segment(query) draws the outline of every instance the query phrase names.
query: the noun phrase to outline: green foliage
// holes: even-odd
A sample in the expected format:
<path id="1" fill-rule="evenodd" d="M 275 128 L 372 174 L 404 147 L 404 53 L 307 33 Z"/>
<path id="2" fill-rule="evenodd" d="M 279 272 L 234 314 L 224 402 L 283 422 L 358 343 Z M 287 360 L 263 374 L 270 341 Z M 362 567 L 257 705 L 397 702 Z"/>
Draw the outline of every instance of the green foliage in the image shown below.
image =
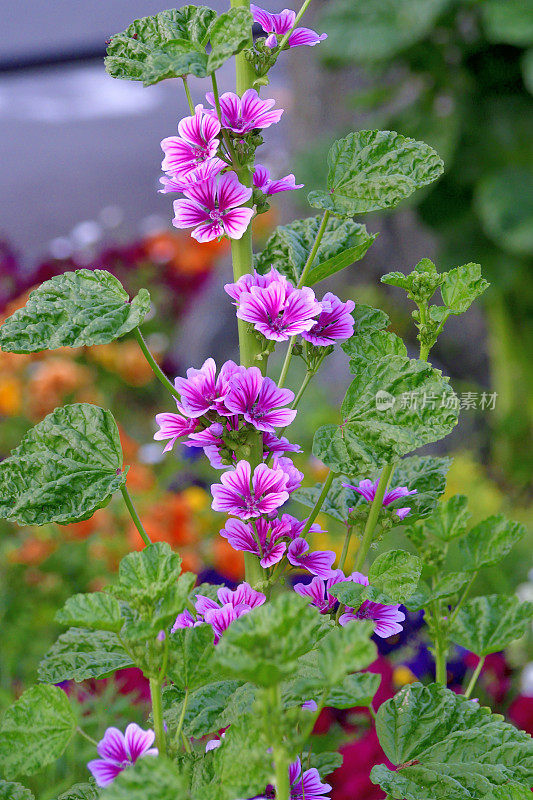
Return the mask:
<path id="1" fill-rule="evenodd" d="M 390 320 L 386 313 L 380 309 L 377 309 L 367 305 L 357 303 L 351 314 L 354 320 L 354 334 L 364 334 L 383 329 L 389 325 Z"/>
<path id="2" fill-rule="evenodd" d="M 98 790 L 94 784 L 90 783 L 79 783 L 76 784 L 64 793 L 59 796 L 58 800 L 98 800 L 99 794 Z"/>
<path id="3" fill-rule="evenodd" d="M 376 646 L 370 639 L 373 629 L 373 625 L 371 621 L 355 620 L 343 627 L 336 627 L 327 633 L 318 644 L 318 666 L 323 678 L 322 686 L 335 687 L 348 673 L 368 667 L 376 657 L 377 653 Z"/>
<path id="4" fill-rule="evenodd" d="M 471 579 L 471 574 L 467 572 L 450 572 L 440 576 L 430 588 L 424 581 L 420 581 L 419 585 L 416 591 L 406 600 L 405 605 L 409 610 L 414 611 L 427 607 L 429 604 L 443 600 L 449 600 L 458 594 L 466 585 Z"/>
<path id="5" fill-rule="evenodd" d="M 518 255 L 530 255 L 533 251 L 533 173 L 521 168 L 509 168 L 485 177 L 478 187 L 476 198 L 476 205 L 485 233 L 493 240 L 512 253 Z"/>
<path id="6" fill-rule="evenodd" d="M 396 603 L 403 603 L 416 591 L 422 568 L 421 559 L 403 550 L 391 550 L 377 556 L 372 563 L 368 576 L 370 585 L 382 591 Z"/>
<path id="7" fill-rule="evenodd" d="M 221 721 L 241 685 L 238 681 L 215 681 L 192 692 L 188 697 L 183 725 L 183 729 L 186 736 L 199 738 L 209 733 L 216 731 L 225 726 Z M 184 697 L 184 692 L 171 685 L 166 687 L 163 695 L 164 713 L 166 723 L 176 728 L 182 712 Z"/>
<path id="8" fill-rule="evenodd" d="M 122 471 L 123 461 L 118 430 L 112 413 L 87 403 L 79 403 L 56 409 L 27 433 L 20 444 L 0 465 L 0 517 L 24 524 L 40 525 L 51 522 L 66 523 L 86 519 L 108 502 L 112 494 L 125 483 L 127 470 Z"/>
<path id="9" fill-rule="evenodd" d="M 533 775 L 533 744 L 529 736 L 503 721 L 501 717 L 436 683 L 428 686 L 413 683 L 399 692 L 394 698 L 383 703 L 378 710 L 376 727 L 380 743 L 390 761 L 398 767 L 394 772 L 382 764 L 373 768 L 371 777 L 387 794 L 407 800 L 461 800 L 488 796 L 493 787 L 508 783 L 516 783 L 529 786 Z"/>
<path id="10" fill-rule="evenodd" d="M 533 11 L 530 4 L 521 0 L 485 0 L 481 7 L 486 34 L 490 41 L 518 46 L 522 45 L 527 46 L 533 42 Z"/>
<path id="11" fill-rule="evenodd" d="M 252 14 L 246 8 L 233 8 L 218 17 L 215 12 L 207 7 L 189 5 L 181 8 L 163 11 L 154 16 L 149 16 L 136 20 L 123 32 L 113 36 L 109 44 L 105 63 L 108 73 L 115 78 L 143 81 L 146 87 L 167 78 L 184 77 L 189 74 L 199 77 L 205 77 L 219 68 L 232 55 L 239 52 L 251 42 Z M 206 48 L 209 43 L 211 48 L 208 55 Z"/>
<path id="12" fill-rule="evenodd" d="M 485 292 L 490 284 L 481 277 L 481 268 L 479 264 L 469 263 L 450 270 L 443 274 L 443 279 L 440 291 L 444 304 L 451 313 L 458 315 L 467 311 L 476 298 Z"/>
<path id="13" fill-rule="evenodd" d="M 437 504 L 431 515 L 425 519 L 423 524 L 428 533 L 434 536 L 444 542 L 448 542 L 464 535 L 471 515 L 467 509 L 468 499 L 464 496 L 460 495 L 456 495 L 445 501 Z"/>
<path id="14" fill-rule="evenodd" d="M 444 276 L 437 272 L 435 264 L 428 258 L 424 258 L 416 265 L 411 273 L 407 275 L 397 271 L 388 273 L 381 278 L 381 282 L 390 285 L 404 289 L 407 293 L 409 297 L 417 302 L 427 300 L 431 298 L 436 290 L 443 282 Z"/>
<path id="15" fill-rule="evenodd" d="M 254 609 L 234 622 L 224 634 L 216 649 L 216 659 L 222 671 L 231 677 L 249 681 L 260 686 L 270 686 L 278 683 L 292 672 L 298 657 L 312 649 L 324 629 L 325 624 L 316 610 L 309 606 L 307 601 L 296 594 L 285 593 L 277 597 L 267 604 Z"/>
<path id="16" fill-rule="evenodd" d="M 350 370 L 352 374 L 356 374 L 360 367 L 364 366 L 366 363 L 380 360 L 389 356 L 396 356 L 407 357 L 407 349 L 401 338 L 394 333 L 389 331 L 380 330 L 378 331 L 372 331 L 366 334 L 355 335 L 342 344 L 342 348 L 350 357 Z"/>
<path id="17" fill-rule="evenodd" d="M 111 595 L 100 592 L 95 592 L 88 594 L 77 594 L 69 598 L 62 609 L 58 611 L 55 618 L 57 622 L 66 626 L 80 627 L 106 631 L 120 632 L 123 622 L 118 601 Z"/>
<path id="18" fill-rule="evenodd" d="M 395 132 L 370 130 L 351 133 L 343 139 L 335 141 L 328 154 L 328 171 L 327 191 L 314 191 L 309 194 L 310 205 L 346 217 L 394 207 L 417 189 L 435 180 L 442 174 L 443 164 L 436 152 L 428 145 L 405 137 Z"/>
<path id="19" fill-rule="evenodd" d="M 261 273 L 266 273 L 273 266 L 296 285 L 299 280 L 317 235 L 321 222 L 321 217 L 312 217 L 301 220 L 296 220 L 286 225 L 279 225 L 268 239 L 263 251 L 254 258 L 256 269 Z M 325 232 L 320 243 L 314 262 L 305 282 L 309 286 L 321 281 L 362 258 L 378 234 L 368 234 L 364 225 L 352 221 L 330 218 L 327 223 Z"/>
<path id="20" fill-rule="evenodd" d="M 109 631 L 95 631 L 82 628 L 73 627 L 60 636 L 44 657 L 39 666 L 39 676 L 40 680 L 52 683 L 58 683 L 68 680 L 80 681 L 106 677 L 116 670 L 134 665 L 131 656 L 127 653 L 115 634 Z"/>
<path id="21" fill-rule="evenodd" d="M 33 774 L 60 757 L 74 734 L 77 722 L 67 696 L 61 689 L 55 686 L 43 684 L 33 687 L 22 694 L 20 698 L 5 712 L 0 725 L 0 770 L 7 780 L 20 775 Z"/>
<path id="22" fill-rule="evenodd" d="M 102 800 L 174 800 L 185 796 L 186 785 L 184 779 L 179 773 L 175 765 L 169 760 L 160 756 L 156 757 L 146 756 L 137 761 L 134 765 L 123 770 L 111 784 L 103 790 L 101 796 Z"/>
<path id="23" fill-rule="evenodd" d="M 177 687 L 192 691 L 214 680 L 220 680 L 214 662 L 215 648 L 213 642 L 214 637 L 212 628 L 208 625 L 202 625 L 198 627 L 179 629 L 169 636 L 169 655 L 168 674 Z"/>
<path id="24" fill-rule="evenodd" d="M 153 608 L 176 584 L 181 574 L 181 558 L 166 542 L 157 542 L 145 547 L 142 551 L 130 553 L 121 560 L 119 567 L 118 582 L 111 589 L 117 598 L 126 602 L 133 608 L 143 611 Z"/>
<path id="25" fill-rule="evenodd" d="M 465 603 L 459 610 L 450 630 L 450 636 L 453 641 L 481 657 L 504 649 L 514 640 L 522 637 L 530 627 L 533 616 L 533 604 L 528 602 L 520 602 L 516 596 L 490 595 L 492 596 L 477 597 Z"/>
<path id="26" fill-rule="evenodd" d="M 228 728 L 223 744 L 213 755 L 217 779 L 217 790 L 212 799 L 229 800 L 238 797 L 244 798 L 256 796 L 265 791 L 266 785 L 273 782 L 272 756 L 267 753 L 268 745 L 264 740 L 265 731 L 261 721 L 253 717 L 247 717 Z"/>
<path id="27" fill-rule="evenodd" d="M 327 425 L 317 430 L 313 444 L 313 453 L 334 471 L 352 476 L 369 467 L 378 468 L 423 445 L 444 438 L 458 422 L 455 396 L 446 379 L 427 363 L 396 356 L 391 356 L 369 364 L 360 369 L 349 388 L 341 408 L 342 426 Z"/>
<path id="28" fill-rule="evenodd" d="M 82 269 L 74 272 L 67 272 L 47 280 L 31 293 L 25 306 L 9 317 L 0 328 L 0 349 L 6 352 L 30 353 L 56 349 L 62 347 L 79 347 L 108 343 L 128 333 L 141 323 L 150 307 L 150 297 L 147 289 L 141 289 L 131 302 L 120 281 L 107 271 Z"/>
<path id="29" fill-rule="evenodd" d="M 326 696 L 325 706 L 341 709 L 347 709 L 357 707 L 367 707 L 371 705 L 373 698 L 379 687 L 382 677 L 378 674 L 367 672 L 348 674 L 342 682 L 333 687 Z"/>
<path id="30" fill-rule="evenodd" d="M 363 596 L 367 588 L 365 585 L 356 583 L 349 581 L 335 584 L 329 588 L 329 593 L 338 599 L 342 604 L 352 608 L 358 608 L 362 603 L 364 598 Z"/>
<path id="31" fill-rule="evenodd" d="M 6 781 L 0 779 L 0 800 L 34 800 L 34 796 L 30 791 L 20 784 Z"/>
<path id="32" fill-rule="evenodd" d="M 522 524 L 508 520 L 501 514 L 491 516 L 474 527 L 458 542 L 463 558 L 463 565 L 464 569 L 475 571 L 483 567 L 496 564 L 509 553 L 512 548 L 524 535 L 525 529 Z"/>

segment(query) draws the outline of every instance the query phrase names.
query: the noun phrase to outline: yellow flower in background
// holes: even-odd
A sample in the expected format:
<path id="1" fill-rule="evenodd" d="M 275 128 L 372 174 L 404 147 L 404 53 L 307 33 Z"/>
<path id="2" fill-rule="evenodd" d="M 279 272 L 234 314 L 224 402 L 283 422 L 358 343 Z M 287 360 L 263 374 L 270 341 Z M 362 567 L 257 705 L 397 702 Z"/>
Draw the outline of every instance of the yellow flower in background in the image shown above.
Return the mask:
<path id="1" fill-rule="evenodd" d="M 182 491 L 182 495 L 192 512 L 198 512 L 207 508 L 210 503 L 210 496 L 203 488 L 196 486 L 191 486 Z"/>
<path id="2" fill-rule="evenodd" d="M 0 378 L 0 415 L 9 416 L 17 415 L 21 412 L 23 391 L 22 393 L 22 385 L 20 381 L 17 377 L 10 375 Z"/>
<path id="3" fill-rule="evenodd" d="M 444 500 L 456 494 L 466 495 L 469 499 L 468 504 L 469 510 L 472 514 L 472 520 L 473 524 L 501 511 L 504 501 L 504 497 L 497 484 L 490 479 L 482 465 L 475 460 L 470 453 L 459 453 L 455 455 L 447 477 L 447 485 Z"/>
<path id="4" fill-rule="evenodd" d="M 393 672 L 393 681 L 396 687 L 400 687 L 416 682 L 417 678 L 407 665 L 398 665 Z"/>

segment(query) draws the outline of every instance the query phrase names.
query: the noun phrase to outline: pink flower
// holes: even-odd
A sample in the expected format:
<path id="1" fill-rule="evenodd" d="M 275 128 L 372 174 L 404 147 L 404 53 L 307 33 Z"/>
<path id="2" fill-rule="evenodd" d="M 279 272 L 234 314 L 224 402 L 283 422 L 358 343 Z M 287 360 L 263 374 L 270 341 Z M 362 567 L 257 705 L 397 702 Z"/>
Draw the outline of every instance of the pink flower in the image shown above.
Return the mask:
<path id="1" fill-rule="evenodd" d="M 287 457 L 281 457 L 275 456 L 272 467 L 282 469 L 288 478 L 287 487 L 287 492 L 291 493 L 300 487 L 304 477 L 304 474 L 296 468 L 292 460 Z"/>
<path id="2" fill-rule="evenodd" d="M 258 518 L 254 523 L 245 523 L 238 519 L 229 518 L 220 533 L 236 551 L 251 552 L 260 558 L 260 563 L 263 568 L 268 568 L 279 562 L 285 553 L 287 545 L 280 540 L 287 535 L 287 526 L 280 520 L 268 520 L 264 518 Z"/>
<path id="3" fill-rule="evenodd" d="M 129 723 L 124 734 L 118 729 L 114 727 L 107 728 L 103 737 L 98 744 L 97 751 L 100 758 L 90 761 L 87 766 L 99 787 L 105 787 L 112 783 L 118 774 L 144 756 L 158 756 L 158 748 L 151 748 L 155 738 L 154 730 L 144 730 L 135 723 Z"/>
<path id="4" fill-rule="evenodd" d="M 230 378 L 239 368 L 237 364 L 230 360 L 223 365 L 217 379 L 216 374 L 216 363 L 212 358 L 208 358 L 199 370 L 192 368 L 187 369 L 187 378 L 177 377 L 174 382 L 175 388 L 180 394 L 180 409 L 190 417 L 195 418 L 201 417 L 209 411 L 213 411 L 226 416 L 230 416 L 224 403 L 230 388 Z"/>
<path id="5" fill-rule="evenodd" d="M 290 764 L 289 769 L 290 791 L 290 800 L 330 800 L 329 795 L 332 789 L 331 785 L 321 782 L 319 773 L 316 768 L 313 768 L 303 771 L 299 757 L 294 763 Z"/>
<path id="6" fill-rule="evenodd" d="M 178 192 L 183 192 L 193 183 L 217 176 L 226 166 L 225 162 L 218 158 L 211 158 L 185 174 L 167 175 L 160 178 L 160 182 L 164 187 L 158 191 L 161 193 Z"/>
<path id="7" fill-rule="evenodd" d="M 280 282 L 291 289 L 293 288 L 284 276 L 272 267 L 269 273 L 262 275 L 254 271 L 254 274 L 248 273 L 239 278 L 237 282 L 227 284 L 223 287 L 227 294 L 235 300 L 237 306 L 243 293 L 249 292 L 252 286 L 265 288 L 275 281 Z"/>
<path id="8" fill-rule="evenodd" d="M 284 191 L 295 190 L 303 187 L 303 184 L 295 185 L 295 176 L 291 173 L 280 179 L 276 180 L 271 180 L 269 171 L 263 166 L 258 163 L 255 167 L 253 175 L 253 185 L 267 196 Z"/>
<path id="9" fill-rule="evenodd" d="M 243 134 L 256 129 L 264 129 L 279 121 L 283 113 L 283 109 L 271 111 L 275 103 L 275 99 L 262 100 L 255 89 L 247 89 L 241 97 L 231 92 L 223 93 L 220 97 L 220 105 L 222 126 L 238 134 Z M 210 92 L 205 95 L 208 101 L 214 108 L 205 112 L 218 122 L 214 93 Z"/>
<path id="10" fill-rule="evenodd" d="M 231 417 L 225 425 L 221 423 L 214 423 L 204 430 L 192 434 L 184 444 L 189 447 L 202 447 L 212 467 L 216 469 L 224 469 L 228 466 L 222 459 L 220 451 L 225 445 L 223 436 L 225 432 L 229 432 L 238 429 L 238 421 L 237 417 Z"/>
<path id="11" fill-rule="evenodd" d="M 248 583 L 242 583 L 233 591 L 223 586 L 217 590 L 218 602 L 206 596 L 200 594 L 196 595 L 195 609 L 197 613 L 196 620 L 188 610 L 179 614 L 171 630 L 171 634 L 181 628 L 193 627 L 202 624 L 210 624 L 215 634 L 214 643 L 217 644 L 222 634 L 234 620 L 249 612 L 254 608 L 263 604 L 266 599 L 265 595 L 251 588 Z"/>
<path id="12" fill-rule="evenodd" d="M 312 328 L 302 333 L 302 337 L 313 345 L 324 346 L 334 344 L 335 340 L 350 338 L 353 334 L 354 320 L 350 313 L 355 307 L 355 303 L 350 300 L 344 303 L 332 293 L 328 292 L 321 301 L 322 310 Z"/>
<path id="13" fill-rule="evenodd" d="M 279 14 L 271 13 L 253 4 L 249 4 L 254 19 L 263 29 L 266 33 L 270 34 L 265 41 L 266 46 L 273 48 L 278 47 L 278 36 L 282 37 L 294 27 L 296 14 L 293 10 L 285 9 Z M 325 33 L 320 35 L 311 29 L 302 27 L 298 27 L 293 30 L 288 39 L 288 43 L 289 47 L 304 45 L 314 46 L 328 37 Z"/>
<path id="14" fill-rule="evenodd" d="M 370 619 L 376 622 L 374 633 L 381 638 L 387 638 L 402 631 L 403 627 L 400 623 L 405 620 L 405 614 L 399 610 L 400 605 L 385 605 L 371 601 L 365 600 L 356 612 L 353 608 L 346 607 L 345 611 L 339 619 L 339 623 L 344 626 L 350 621 L 356 619 Z M 370 585 L 369 584 L 368 578 L 359 572 L 354 572 L 348 577 L 352 582 L 366 586 Z"/>
<path id="15" fill-rule="evenodd" d="M 286 452 L 295 452 L 299 453 L 303 450 L 299 445 L 290 443 L 285 437 L 278 438 L 277 436 L 266 431 L 263 436 L 264 457 L 267 458 L 271 455 L 281 455 Z"/>
<path id="16" fill-rule="evenodd" d="M 309 584 L 305 584 L 299 583 L 294 585 L 294 590 L 303 597 L 310 597 L 312 606 L 313 604 L 323 614 L 327 613 L 333 609 L 338 602 L 337 598 L 329 593 L 329 589 L 335 584 L 349 580 L 340 569 L 332 571 L 325 582 L 321 577 L 314 577 Z"/>
<path id="17" fill-rule="evenodd" d="M 301 535 L 307 522 L 308 517 L 301 521 L 289 514 L 283 514 L 281 519 L 288 527 L 288 536 L 291 540 L 302 537 Z M 314 533 L 327 533 L 323 531 L 318 523 L 314 523 L 309 527 L 309 532 Z"/>
<path id="18" fill-rule="evenodd" d="M 160 428 L 154 435 L 154 440 L 169 440 L 163 451 L 165 453 L 171 450 L 178 439 L 189 435 L 194 432 L 198 424 L 196 419 L 190 419 L 175 413 L 162 413 L 156 415 L 155 419 Z"/>
<path id="19" fill-rule="evenodd" d="M 372 502 L 375 497 L 379 482 L 379 480 L 373 482 L 369 479 L 364 479 L 359 482 L 357 486 L 347 483 L 343 483 L 342 485 L 362 495 L 367 502 Z M 384 496 L 382 505 L 385 507 L 394 501 L 402 497 L 412 495 L 417 493 L 417 489 L 411 490 L 404 486 L 400 486 L 388 490 Z M 402 521 L 411 510 L 411 507 L 404 507 L 397 509 L 394 512 Z"/>
<path id="20" fill-rule="evenodd" d="M 304 538 L 296 538 L 290 544 L 287 553 L 287 557 L 289 561 L 293 566 L 302 568 L 307 570 L 313 574 L 325 578 L 330 577 L 332 571 L 331 567 L 337 555 L 332 551 L 321 551 L 309 552 L 310 548 L 309 544 Z"/>
<path id="21" fill-rule="evenodd" d="M 217 137 L 220 131 L 220 124 L 217 118 L 205 112 L 202 105 L 197 105 L 193 116 L 183 118 L 178 124 L 178 130 L 179 136 L 168 137 L 162 140 L 161 146 L 165 154 L 162 164 L 163 171 L 176 175 L 183 175 L 195 169 L 202 163 L 215 157 L 220 141 Z"/>
<path id="22" fill-rule="evenodd" d="M 284 341 L 295 335 L 311 329 L 315 323 L 315 317 L 321 312 L 322 306 L 316 301 L 314 293 L 311 288 L 293 289 L 288 282 L 274 281 L 265 288 L 251 286 L 249 292 L 241 293 L 237 314 L 239 318 L 252 323 L 256 329 L 268 339 L 279 341 Z"/>
<path id="23" fill-rule="evenodd" d="M 194 228 L 191 235 L 199 242 L 209 242 L 225 234 L 232 239 L 240 239 L 246 230 L 254 213 L 252 208 L 241 206 L 252 196 L 252 190 L 240 184 L 234 172 L 229 172 L 213 178 L 191 184 L 188 188 L 183 190 L 186 198 L 173 201 L 175 217 L 172 221 L 176 228 Z"/>
<path id="24" fill-rule="evenodd" d="M 285 427 L 293 421 L 297 411 L 281 408 L 294 401 L 294 395 L 292 391 L 287 389 L 279 389 L 271 378 L 263 377 L 259 368 L 255 367 L 246 368 L 241 366 L 233 375 L 230 381 L 230 389 L 225 399 L 225 405 L 228 410 L 236 414 L 241 414 L 247 422 L 259 430 L 274 433 L 276 427 Z"/>
<path id="25" fill-rule="evenodd" d="M 248 519 L 271 513 L 285 503 L 289 496 L 286 487 L 289 477 L 280 469 L 271 469 L 264 463 L 257 465 L 251 478 L 251 465 L 246 461 L 240 460 L 235 468 L 222 474 L 220 484 L 213 484 L 210 489 L 213 496 L 212 506 L 213 510 L 231 514 L 242 519 Z"/>

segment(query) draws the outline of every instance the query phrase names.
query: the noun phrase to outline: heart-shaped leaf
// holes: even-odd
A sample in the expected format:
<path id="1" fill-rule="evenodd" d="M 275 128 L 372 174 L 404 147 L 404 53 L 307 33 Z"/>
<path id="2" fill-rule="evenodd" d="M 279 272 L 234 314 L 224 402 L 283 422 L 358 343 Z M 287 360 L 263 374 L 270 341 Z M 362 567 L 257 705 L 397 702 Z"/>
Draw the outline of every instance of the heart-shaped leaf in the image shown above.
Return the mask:
<path id="1" fill-rule="evenodd" d="M 458 612 L 450 631 L 450 637 L 456 643 L 481 657 L 504 649 L 514 640 L 522 637 L 530 627 L 533 616 L 533 604 L 529 602 L 522 602 L 515 596 L 492 595 L 488 596 L 477 597 L 465 603 Z"/>

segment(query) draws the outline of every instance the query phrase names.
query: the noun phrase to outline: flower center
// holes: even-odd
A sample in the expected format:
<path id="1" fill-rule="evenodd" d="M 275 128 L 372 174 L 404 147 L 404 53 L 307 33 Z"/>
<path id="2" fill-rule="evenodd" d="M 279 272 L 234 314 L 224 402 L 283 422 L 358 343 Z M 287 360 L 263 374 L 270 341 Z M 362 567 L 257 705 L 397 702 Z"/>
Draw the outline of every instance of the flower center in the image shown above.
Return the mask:
<path id="1" fill-rule="evenodd" d="M 214 209 L 209 212 L 209 215 L 210 219 L 216 222 L 221 222 L 224 216 L 224 212 L 223 212 L 219 209 Z"/>

